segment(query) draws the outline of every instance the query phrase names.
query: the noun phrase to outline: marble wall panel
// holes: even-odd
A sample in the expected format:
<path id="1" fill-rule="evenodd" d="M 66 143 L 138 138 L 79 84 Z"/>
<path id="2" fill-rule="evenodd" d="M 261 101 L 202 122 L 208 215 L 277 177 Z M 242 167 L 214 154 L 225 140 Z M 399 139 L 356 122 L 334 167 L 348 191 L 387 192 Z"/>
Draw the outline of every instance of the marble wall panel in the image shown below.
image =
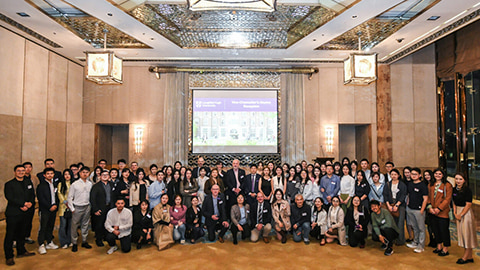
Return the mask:
<path id="1" fill-rule="evenodd" d="M 29 161 L 33 163 L 34 168 L 38 169 L 43 168 L 43 163 L 45 158 L 46 148 L 46 143 L 47 121 L 44 119 L 29 118 L 25 117 L 23 119 L 22 144 L 22 162 Z"/>
<path id="2" fill-rule="evenodd" d="M 96 84 L 90 81 L 84 80 L 83 83 L 83 100 L 82 121 L 84 123 L 95 123 L 96 113 L 96 105 L 95 107 L 96 101 Z"/>
<path id="3" fill-rule="evenodd" d="M 47 118 L 49 120 L 66 122 L 67 94 L 68 64 L 68 60 L 54 53 L 50 52 L 49 55 L 49 70 L 48 79 Z"/>
<path id="4" fill-rule="evenodd" d="M 81 159 L 84 164 L 91 167 L 94 165 L 94 158 L 95 136 L 95 124 L 85 123 L 82 124 L 82 128 L 81 135 L 82 133 L 81 147 L 82 145 L 81 154 Z"/>
<path id="5" fill-rule="evenodd" d="M 319 103 L 320 97 L 318 89 L 320 84 L 320 74 L 314 74 L 311 79 L 308 79 L 306 75 L 304 78 L 304 100 L 305 128 L 306 126 L 304 137 L 305 152 L 305 156 L 310 160 L 320 155 L 320 140 L 319 142 L 320 128 L 321 128 L 319 115 L 320 109 Z M 282 128 L 288 129 L 288 127 L 284 127 Z"/>
<path id="6" fill-rule="evenodd" d="M 75 123 L 71 122 L 66 124 L 66 166 L 75 163 L 82 161 L 82 123 Z"/>
<path id="7" fill-rule="evenodd" d="M 83 108 L 82 104 L 83 100 L 83 67 L 71 62 L 68 62 L 68 74 L 67 97 L 67 122 L 82 123 L 82 112 Z"/>
<path id="8" fill-rule="evenodd" d="M 158 84 L 158 80 L 154 80 L 155 76 L 151 73 L 150 73 L 146 67 L 127 67 L 125 73 L 126 77 L 125 86 L 131 90 L 128 92 L 129 108 L 130 109 L 129 120 L 130 122 L 141 123 L 147 123 L 149 120 L 149 113 L 146 107 L 145 101 L 151 98 L 150 95 L 152 92 L 157 91 L 156 86 Z"/>
<path id="9" fill-rule="evenodd" d="M 23 94 L 25 46 L 25 40 L 17 35 L 5 29 L 0 28 L 0 99 L 2 103 L 0 107 L 0 114 L 17 116 L 21 116 L 23 112 Z"/>
<path id="10" fill-rule="evenodd" d="M 375 108 L 376 100 L 375 93 L 376 83 L 372 83 L 365 86 L 354 86 L 355 114 L 354 112 L 355 119 L 355 123 L 361 124 L 368 123 L 376 123 L 376 112 Z"/>
<path id="11" fill-rule="evenodd" d="M 392 122 L 412 123 L 414 120 L 413 93 L 413 75 L 412 56 L 410 55 L 401 60 L 390 65 L 391 69 L 391 87 L 392 109 Z"/>
<path id="12" fill-rule="evenodd" d="M 116 112 L 120 110 L 120 108 L 116 108 L 112 101 L 114 96 L 116 95 L 116 89 L 122 86 L 102 85 L 95 85 L 95 123 L 103 123 L 107 124 L 112 123 L 119 123 L 118 120 L 114 121 L 113 119 Z M 128 108 L 122 108 L 122 110 L 128 110 Z"/>
<path id="13" fill-rule="evenodd" d="M 437 129 L 437 123 L 425 123 L 417 122 L 414 124 L 415 132 L 415 166 L 422 167 L 437 167 L 439 159 L 438 160 Z"/>
<path id="14" fill-rule="evenodd" d="M 55 161 L 55 165 L 58 170 L 65 168 L 66 164 L 66 159 L 65 161 L 66 153 L 66 122 L 63 121 L 47 120 L 47 130 L 46 135 L 47 133 L 46 144 L 46 158 L 53 158 Z"/>
<path id="15" fill-rule="evenodd" d="M 355 123 L 356 106 L 358 106 L 355 101 L 355 86 L 349 85 L 345 85 L 342 83 L 343 79 L 343 69 L 337 69 L 337 73 L 338 89 L 337 93 L 338 107 L 338 122 L 342 124 L 346 124 Z"/>
<path id="16" fill-rule="evenodd" d="M 416 166 L 415 161 L 415 127 L 413 123 L 402 123 L 392 122 L 392 139 L 393 161 L 397 168 L 398 167 L 412 166 Z"/>
<path id="17" fill-rule="evenodd" d="M 435 59 L 435 51 L 433 46 L 430 46 L 414 54 L 413 55 L 413 66 L 414 104 L 415 122 L 437 122 L 436 79 L 435 62 L 431 60 Z"/>
<path id="18" fill-rule="evenodd" d="M 4 184 L 6 182 L 14 177 L 13 170 L 14 166 L 22 162 L 21 157 L 22 149 L 22 117 L 9 115 L 0 114 L 0 135 L 0 152 L 2 153 L 0 156 L 0 164 L 2 164 L 2 170 L 0 170 L 0 212 L 4 212 L 6 207 L 6 201 L 4 197 Z"/>
<path id="19" fill-rule="evenodd" d="M 24 109 L 23 113 L 24 117 L 42 119 L 46 120 L 47 116 L 47 98 L 48 78 L 48 74 L 49 52 L 45 49 L 29 41 L 26 42 L 25 57 L 25 67 L 24 90 L 23 94 L 24 96 L 23 105 L 24 103 Z"/>

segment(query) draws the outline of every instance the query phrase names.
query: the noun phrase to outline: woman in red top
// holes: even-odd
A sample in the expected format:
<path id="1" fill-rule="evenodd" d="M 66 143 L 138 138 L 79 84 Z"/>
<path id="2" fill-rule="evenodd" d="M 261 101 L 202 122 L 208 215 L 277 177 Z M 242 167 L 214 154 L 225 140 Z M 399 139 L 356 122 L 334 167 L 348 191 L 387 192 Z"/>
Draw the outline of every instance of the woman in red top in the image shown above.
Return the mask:
<path id="1" fill-rule="evenodd" d="M 186 218 L 186 214 L 187 208 L 186 206 L 182 204 L 182 196 L 178 195 L 176 195 L 174 200 L 175 204 L 174 206 L 170 208 L 169 213 L 170 211 L 171 222 L 170 222 L 174 227 L 173 233 L 173 237 L 174 241 L 178 241 L 179 240 L 181 244 L 185 244 L 185 240 L 186 224 L 185 226 Z"/>

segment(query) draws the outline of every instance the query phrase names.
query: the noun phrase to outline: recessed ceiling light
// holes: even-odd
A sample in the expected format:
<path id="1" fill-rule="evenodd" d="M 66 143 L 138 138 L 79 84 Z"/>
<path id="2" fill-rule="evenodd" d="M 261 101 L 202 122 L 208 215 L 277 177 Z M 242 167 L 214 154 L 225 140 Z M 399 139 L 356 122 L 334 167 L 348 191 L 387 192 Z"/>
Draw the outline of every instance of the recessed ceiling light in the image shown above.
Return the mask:
<path id="1" fill-rule="evenodd" d="M 357 15 L 353 15 L 352 18 L 352 19 L 356 19 L 358 16 Z"/>
<path id="2" fill-rule="evenodd" d="M 113 14 L 109 12 L 109 13 L 106 14 L 109 16 L 113 16 Z"/>
<path id="3" fill-rule="evenodd" d="M 433 21 L 434 21 L 440 18 L 440 16 L 432 16 L 430 17 L 426 20 Z"/>
<path id="4" fill-rule="evenodd" d="M 30 15 L 24 12 L 19 12 L 15 13 L 22 17 L 30 17 Z"/>

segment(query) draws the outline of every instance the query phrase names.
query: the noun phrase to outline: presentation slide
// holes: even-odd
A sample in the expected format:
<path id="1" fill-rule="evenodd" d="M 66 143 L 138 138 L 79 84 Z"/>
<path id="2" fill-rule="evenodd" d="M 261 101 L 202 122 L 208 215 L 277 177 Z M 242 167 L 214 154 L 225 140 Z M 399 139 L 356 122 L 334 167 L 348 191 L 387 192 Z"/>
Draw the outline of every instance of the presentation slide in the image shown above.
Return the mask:
<path id="1" fill-rule="evenodd" d="M 193 141 L 192 148 L 192 153 L 277 153 L 278 145 L 277 141 L 278 103 L 277 95 L 278 89 L 193 89 L 192 114 L 192 137 Z"/>

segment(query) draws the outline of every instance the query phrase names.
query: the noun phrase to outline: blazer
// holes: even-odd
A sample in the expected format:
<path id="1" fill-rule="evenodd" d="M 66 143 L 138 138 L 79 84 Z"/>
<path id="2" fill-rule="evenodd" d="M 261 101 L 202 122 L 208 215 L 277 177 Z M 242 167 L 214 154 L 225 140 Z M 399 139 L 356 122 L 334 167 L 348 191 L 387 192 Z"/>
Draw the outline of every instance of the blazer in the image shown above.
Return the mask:
<path id="1" fill-rule="evenodd" d="M 55 169 L 53 180 L 52 178 L 52 182 L 55 188 L 57 188 L 57 187 L 60 182 L 60 178 L 63 177 L 62 173 L 60 171 L 56 171 Z M 43 172 L 44 171 L 37 173 L 37 175 L 36 175 L 40 183 L 45 181 L 45 178 Z"/>
<path id="2" fill-rule="evenodd" d="M 391 189 L 392 183 L 393 182 L 386 182 L 383 191 L 384 202 L 386 203 L 387 202 L 391 205 L 395 204 L 400 201 L 401 202 L 400 206 L 404 206 L 405 208 L 405 204 L 407 193 L 407 187 L 405 183 L 399 179 L 398 184 L 398 192 L 394 201 Z"/>
<path id="3" fill-rule="evenodd" d="M 46 180 L 42 181 L 37 187 L 36 191 L 37 193 L 37 197 L 39 204 L 39 211 L 41 211 L 50 212 L 50 208 L 56 204 L 57 208 L 54 212 L 58 211 L 58 205 L 59 201 L 56 190 L 57 189 L 53 183 L 53 179 L 52 178 L 52 183 L 54 186 L 54 191 L 55 203 L 52 203 L 50 186 Z"/>
<path id="4" fill-rule="evenodd" d="M 262 220 L 262 224 L 265 225 L 271 223 L 272 219 L 272 210 L 271 206 L 269 202 L 265 200 L 263 203 L 263 207 L 261 211 L 263 217 Z M 253 227 L 254 226 L 258 224 L 257 219 L 257 214 L 259 210 L 259 208 L 258 210 L 259 205 L 258 201 L 252 205 L 251 208 L 251 212 L 250 219 L 251 219 L 250 223 Z"/>
<path id="5" fill-rule="evenodd" d="M 258 183 L 261 176 L 260 174 L 255 174 L 255 179 L 254 188 L 252 189 L 253 174 L 250 174 L 245 176 L 244 181 L 241 188 L 244 194 L 246 199 L 246 203 L 252 205 L 256 202 L 256 198 L 251 197 L 249 193 L 253 193 L 257 194 L 259 191 Z"/>
<path id="6" fill-rule="evenodd" d="M 172 206 L 174 205 L 174 199 L 176 195 L 181 195 L 180 188 L 180 184 L 182 181 L 180 178 L 177 183 L 173 178 L 167 185 L 167 190 L 166 192 L 168 196 L 169 200 L 168 204 Z"/>
<path id="7" fill-rule="evenodd" d="M 216 201 L 214 202 L 213 198 L 213 195 L 209 194 L 211 195 L 207 195 L 204 199 L 203 206 L 202 204 L 203 209 L 202 213 L 205 218 L 205 223 L 207 226 L 214 225 L 218 222 L 222 223 L 225 221 L 227 221 L 226 206 L 225 207 L 226 202 L 225 198 L 223 194 L 219 194 Z M 214 220 L 211 218 L 214 213 L 214 203 L 218 204 L 217 205 L 219 213 L 219 218 L 218 220 Z"/>
<path id="8" fill-rule="evenodd" d="M 110 202 L 108 206 L 107 205 L 106 199 L 107 193 L 106 195 L 105 188 L 101 185 L 103 185 L 102 181 L 100 181 L 95 184 L 91 187 L 90 195 L 91 213 L 94 213 L 101 209 L 101 214 L 105 214 L 106 215 L 108 211 L 112 208 L 115 203 L 116 198 L 115 197 L 113 193 L 113 186 L 112 182 L 109 181 L 107 184 L 111 186 L 112 191 L 110 197 Z"/>
<path id="9" fill-rule="evenodd" d="M 240 186 L 237 186 L 236 180 L 233 168 L 226 172 L 225 177 L 224 175 L 225 193 L 228 197 L 229 196 L 228 200 L 232 200 L 235 198 L 235 194 L 232 189 L 237 188 L 241 188 L 245 178 L 245 172 L 244 170 L 239 168 L 238 171 L 238 179 L 240 183 Z M 241 193 L 243 194 L 244 190 L 242 189 Z"/>
<path id="10" fill-rule="evenodd" d="M 240 207 L 237 205 L 239 204 L 236 204 L 232 206 L 231 211 L 231 222 L 237 227 L 241 218 L 241 214 Z M 250 222 L 250 208 L 249 204 L 245 204 L 244 207 L 245 211 L 245 215 L 247 223 L 248 225 Z"/>
<path id="11" fill-rule="evenodd" d="M 198 223 L 201 228 L 202 224 L 202 217 L 201 219 L 202 214 L 202 210 L 199 205 L 198 207 L 197 213 L 196 215 L 193 209 L 193 206 L 192 206 L 188 208 L 186 214 L 186 224 L 187 228 L 191 228 L 195 227 L 195 223 L 194 222 L 195 218 L 197 218 L 197 225 Z"/>
<path id="12" fill-rule="evenodd" d="M 346 215 L 344 219 L 344 224 L 348 226 L 348 234 L 351 235 L 354 231 L 355 233 L 355 227 L 356 225 L 354 217 L 354 212 L 353 207 L 348 207 Z M 359 223 L 362 227 L 362 229 L 365 235 L 365 237 L 367 236 L 368 232 L 367 226 L 369 222 L 369 213 L 361 204 L 359 207 L 359 212 L 361 213 L 359 216 Z"/>
<path id="13" fill-rule="evenodd" d="M 437 208 L 441 211 L 436 216 L 443 218 L 449 218 L 450 204 L 452 199 L 453 189 L 452 185 L 448 182 L 442 183 L 438 189 L 436 196 L 434 196 L 435 190 L 435 185 L 429 185 L 428 188 L 429 191 L 428 196 L 428 200 L 427 204 L 430 204 L 432 208 Z"/>

